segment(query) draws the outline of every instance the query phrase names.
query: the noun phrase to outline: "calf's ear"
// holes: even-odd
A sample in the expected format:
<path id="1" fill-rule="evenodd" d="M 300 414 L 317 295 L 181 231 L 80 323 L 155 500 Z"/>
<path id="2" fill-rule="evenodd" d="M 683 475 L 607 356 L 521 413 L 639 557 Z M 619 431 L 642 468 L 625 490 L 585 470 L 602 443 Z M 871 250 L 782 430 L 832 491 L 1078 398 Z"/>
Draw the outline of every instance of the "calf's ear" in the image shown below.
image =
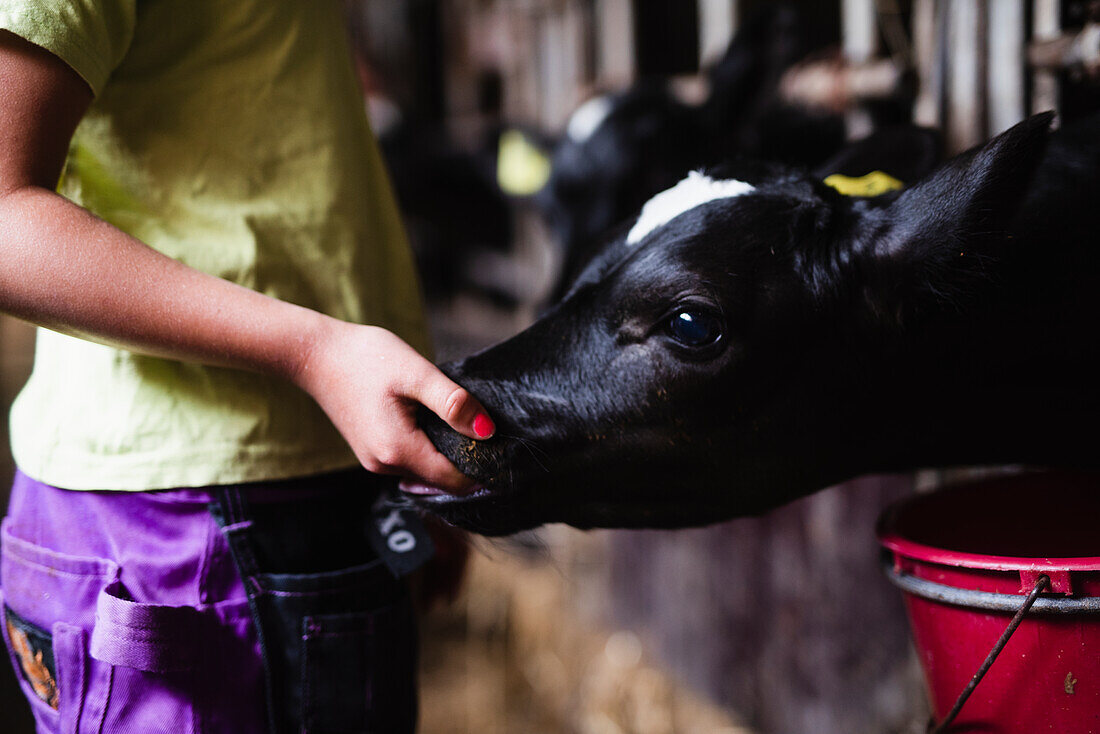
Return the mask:
<path id="1" fill-rule="evenodd" d="M 864 274 L 868 300 L 880 315 L 900 319 L 924 311 L 959 307 L 980 281 L 986 280 L 1003 244 L 1006 228 L 1022 201 L 1044 151 L 1053 113 L 1038 114 L 1012 127 L 983 146 L 961 154 L 901 194 L 887 207 L 868 208 L 861 218 L 856 237 L 868 260 Z"/>

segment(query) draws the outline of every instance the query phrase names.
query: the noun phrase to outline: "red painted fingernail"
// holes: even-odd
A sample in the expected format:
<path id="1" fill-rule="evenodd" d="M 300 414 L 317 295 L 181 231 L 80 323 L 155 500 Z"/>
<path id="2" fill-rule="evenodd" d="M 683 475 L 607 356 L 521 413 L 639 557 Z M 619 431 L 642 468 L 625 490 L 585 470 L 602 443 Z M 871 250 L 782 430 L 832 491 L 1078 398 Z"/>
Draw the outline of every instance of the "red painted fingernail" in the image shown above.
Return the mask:
<path id="1" fill-rule="evenodd" d="M 480 438 L 489 438 L 495 431 L 495 426 L 492 420 L 487 414 L 481 413 L 476 416 L 473 422 L 473 432 Z"/>

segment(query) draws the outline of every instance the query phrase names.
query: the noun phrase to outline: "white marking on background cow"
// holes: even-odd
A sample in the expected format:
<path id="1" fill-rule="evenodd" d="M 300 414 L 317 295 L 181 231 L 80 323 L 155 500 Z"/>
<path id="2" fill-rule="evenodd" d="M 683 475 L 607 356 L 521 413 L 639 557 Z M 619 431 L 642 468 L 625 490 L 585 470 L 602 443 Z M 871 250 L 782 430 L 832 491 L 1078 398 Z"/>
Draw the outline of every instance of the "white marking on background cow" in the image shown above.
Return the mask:
<path id="1" fill-rule="evenodd" d="M 636 244 L 652 232 L 666 224 L 678 216 L 705 203 L 719 199 L 736 197 L 753 191 L 754 187 L 750 184 L 734 179 L 716 180 L 698 171 L 691 171 L 688 176 L 673 187 L 658 194 L 649 200 L 643 207 L 637 221 L 628 233 L 626 241 L 629 245 Z"/>
<path id="2" fill-rule="evenodd" d="M 601 95 L 589 99 L 574 111 L 567 124 L 566 131 L 567 136 L 574 142 L 581 143 L 593 135 L 611 113 L 613 104 L 609 95 Z"/>

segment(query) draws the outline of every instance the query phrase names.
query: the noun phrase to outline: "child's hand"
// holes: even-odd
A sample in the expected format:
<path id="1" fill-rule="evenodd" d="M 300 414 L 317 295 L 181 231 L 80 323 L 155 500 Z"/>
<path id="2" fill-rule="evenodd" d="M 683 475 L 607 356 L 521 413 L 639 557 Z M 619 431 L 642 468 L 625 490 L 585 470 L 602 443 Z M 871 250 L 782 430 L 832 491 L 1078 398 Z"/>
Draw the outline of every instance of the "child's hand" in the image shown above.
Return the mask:
<path id="1" fill-rule="evenodd" d="M 455 493 L 465 491 L 474 483 L 454 467 L 432 444 L 414 422 L 417 404 L 425 405 L 458 432 L 471 438 L 489 438 L 494 427 L 479 402 L 393 333 L 381 328 L 328 320 L 294 375 L 296 383 L 315 398 L 344 437 L 366 469 L 375 473 L 403 475 Z M 475 418 L 486 416 L 477 421 L 481 436 L 474 430 Z"/>

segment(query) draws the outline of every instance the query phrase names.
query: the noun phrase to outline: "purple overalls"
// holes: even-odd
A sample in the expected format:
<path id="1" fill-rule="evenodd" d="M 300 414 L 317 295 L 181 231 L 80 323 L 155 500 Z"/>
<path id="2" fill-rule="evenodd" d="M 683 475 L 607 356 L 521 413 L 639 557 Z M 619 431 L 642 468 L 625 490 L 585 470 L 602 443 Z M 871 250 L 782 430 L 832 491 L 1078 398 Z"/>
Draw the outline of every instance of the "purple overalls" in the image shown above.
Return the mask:
<path id="1" fill-rule="evenodd" d="M 381 479 L 358 469 L 310 478 L 231 487 L 132 493 L 71 491 L 50 487 L 18 473 L 0 539 L 0 570 L 5 642 L 40 732 L 149 734 L 297 732 L 411 732 L 415 730 L 416 629 L 406 587 L 375 554 L 364 534 Z"/>

